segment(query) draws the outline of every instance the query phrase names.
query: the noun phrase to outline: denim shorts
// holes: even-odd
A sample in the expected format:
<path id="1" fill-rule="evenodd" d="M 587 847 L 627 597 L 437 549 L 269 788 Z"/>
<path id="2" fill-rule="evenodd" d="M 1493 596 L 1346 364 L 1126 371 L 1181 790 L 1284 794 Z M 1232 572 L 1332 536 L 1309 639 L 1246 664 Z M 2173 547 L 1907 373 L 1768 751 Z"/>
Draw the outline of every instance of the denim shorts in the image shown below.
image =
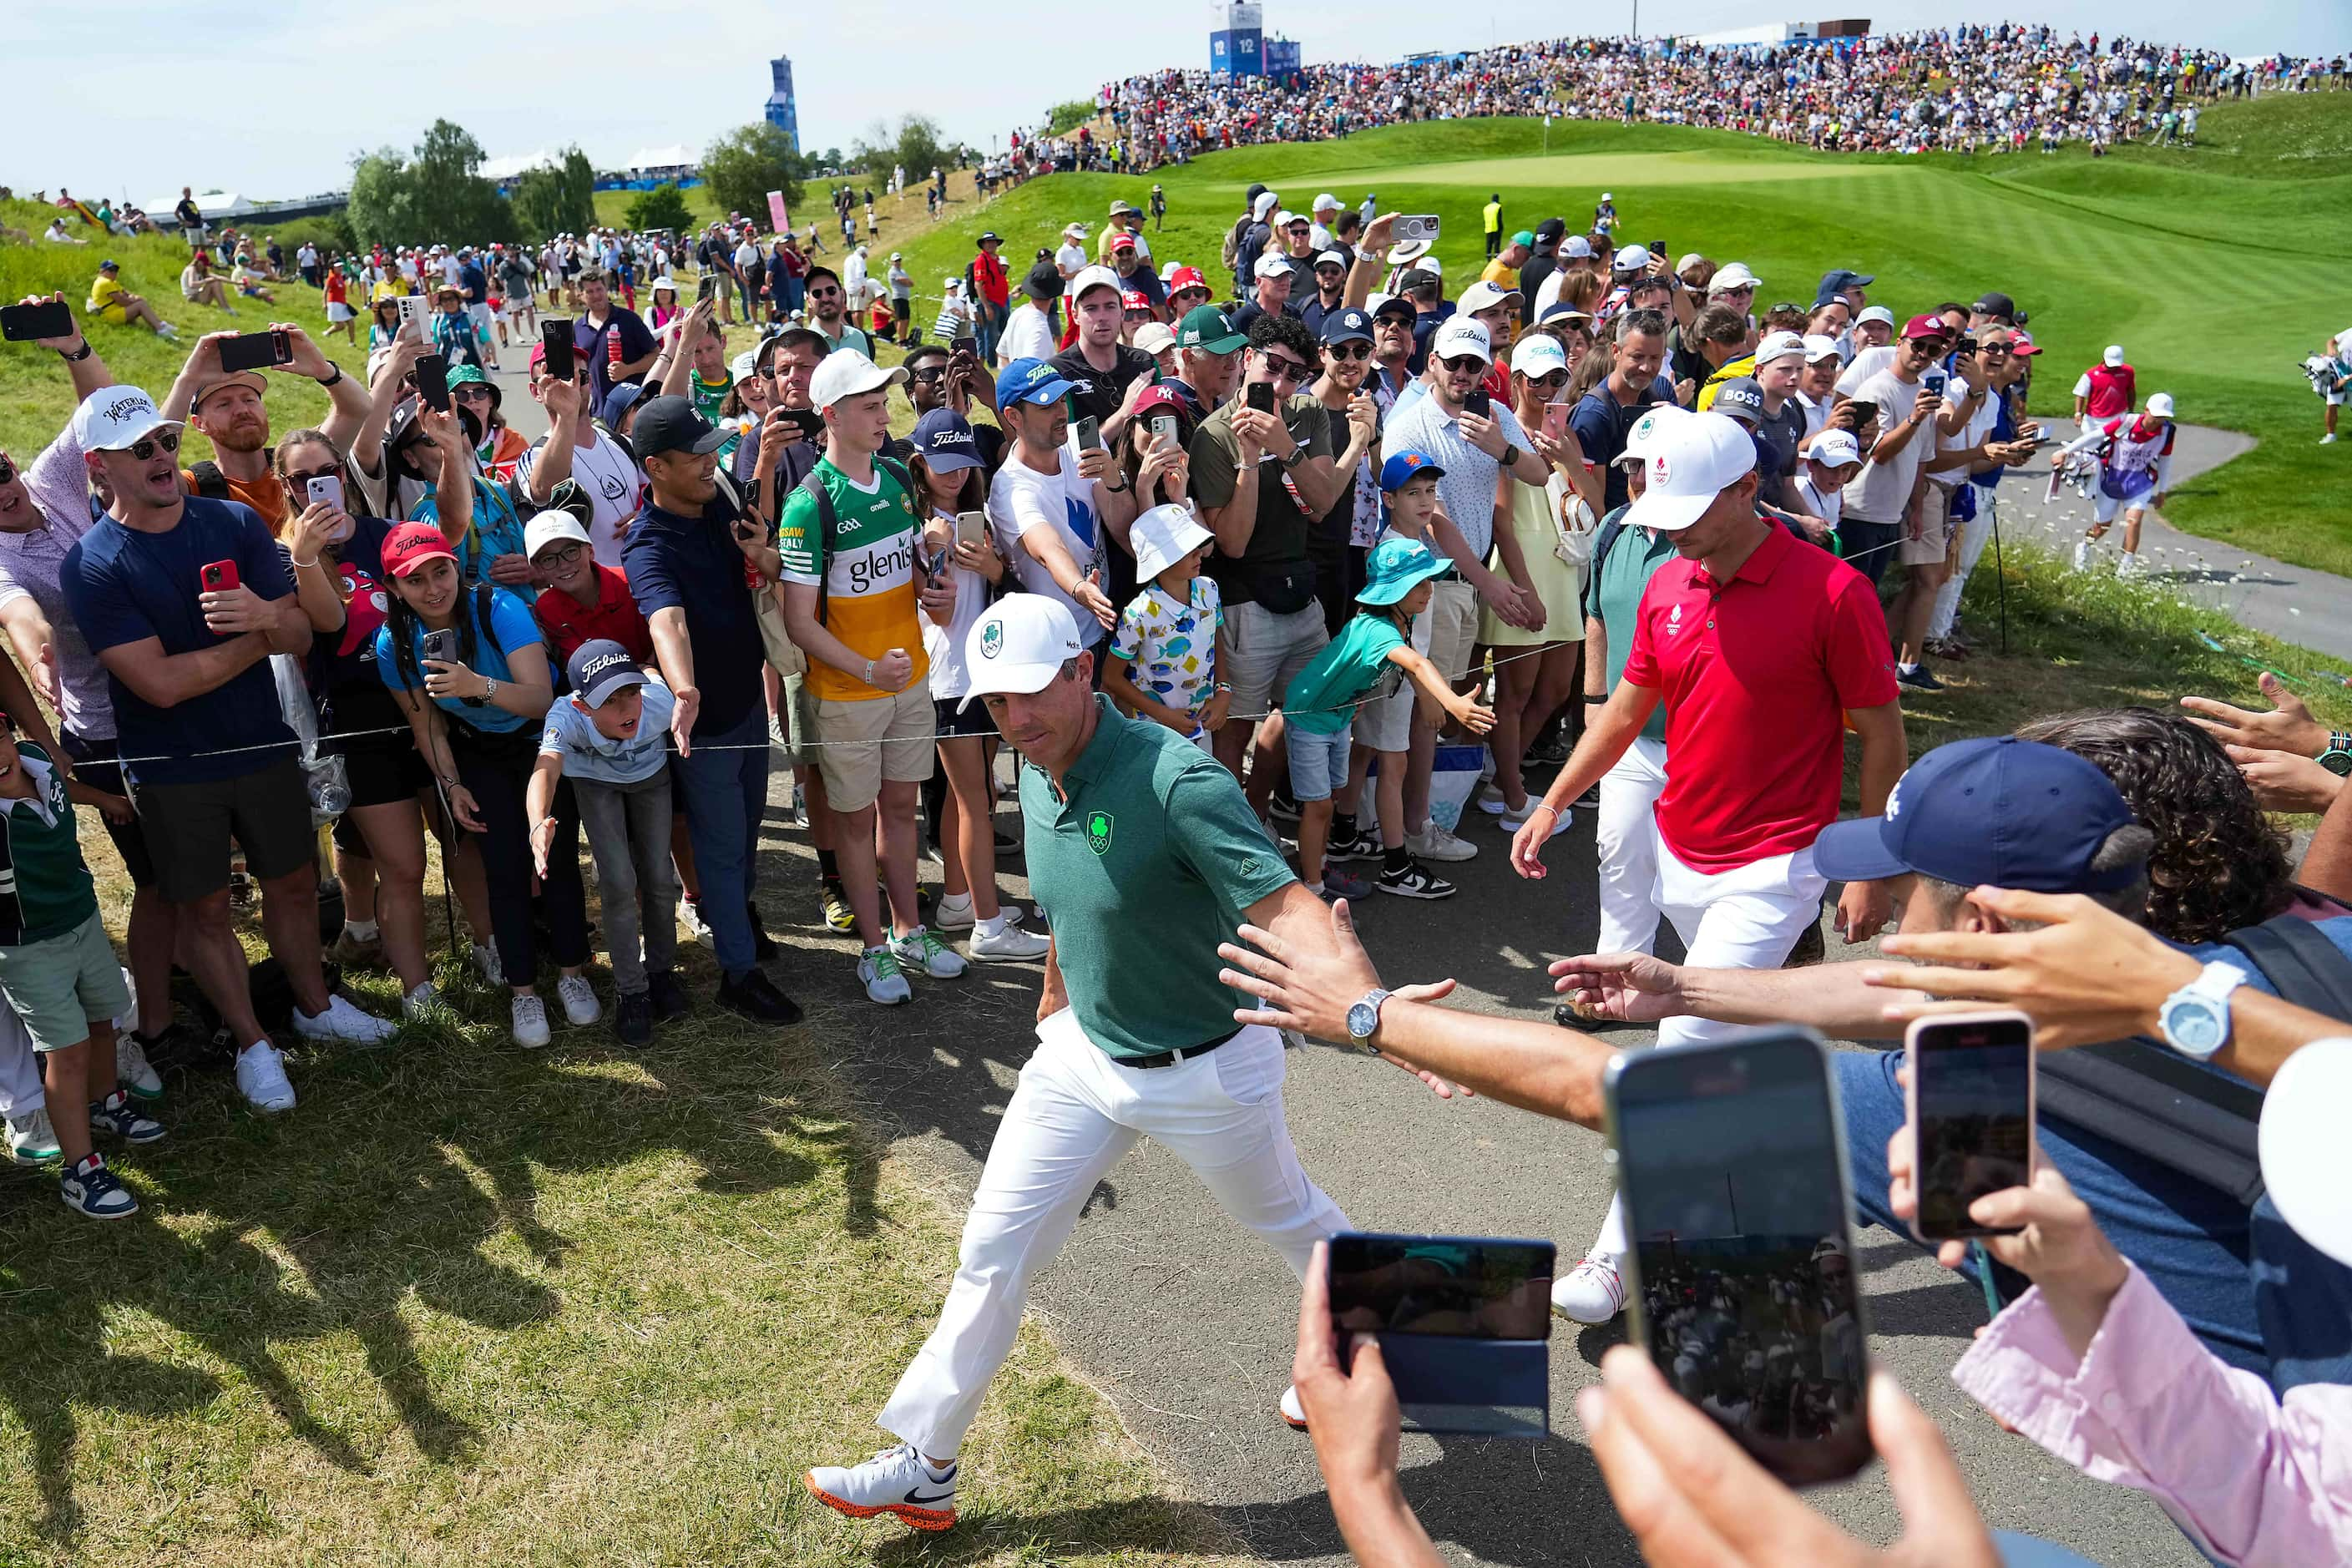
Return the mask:
<path id="1" fill-rule="evenodd" d="M 1352 725 L 1331 734 L 1310 732 L 1293 725 L 1286 727 L 1285 737 L 1288 758 L 1288 773 L 1294 797 L 1300 802 L 1328 800 L 1344 786 L 1349 778 Z"/>

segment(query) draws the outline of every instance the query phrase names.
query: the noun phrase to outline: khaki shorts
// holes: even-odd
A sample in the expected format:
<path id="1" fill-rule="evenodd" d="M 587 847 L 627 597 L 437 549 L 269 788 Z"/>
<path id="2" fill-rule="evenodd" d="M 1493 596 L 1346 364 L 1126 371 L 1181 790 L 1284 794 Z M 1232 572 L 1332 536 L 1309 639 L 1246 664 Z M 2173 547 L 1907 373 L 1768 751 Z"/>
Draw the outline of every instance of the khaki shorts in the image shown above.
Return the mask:
<path id="1" fill-rule="evenodd" d="M 815 706 L 818 764 L 832 810 L 856 813 L 875 803 L 883 782 L 920 783 L 929 778 L 933 769 L 936 731 L 935 712 L 927 684 L 919 681 L 889 697 L 862 700 L 819 700 Z"/>
<path id="2" fill-rule="evenodd" d="M 1948 510 L 1948 492 L 1932 485 L 1922 505 L 1926 514 L 1920 535 L 1915 538 L 1906 530 L 1895 552 L 1898 560 L 1906 566 L 1940 563 L 1948 559 L 1958 525 Z"/>
<path id="3" fill-rule="evenodd" d="M 1476 643 L 1479 626 L 1479 601 L 1475 588 L 1459 580 L 1435 581 L 1431 604 L 1424 615 L 1430 626 L 1426 656 L 1451 685 L 1461 682 L 1469 673 L 1471 655 Z"/>
<path id="4" fill-rule="evenodd" d="M 78 1045 L 90 1037 L 90 1022 L 109 1020 L 130 1008 L 131 994 L 100 914 L 95 910 L 75 930 L 52 938 L 12 947 L 0 947 L 0 993 L 19 1016 L 38 1052 L 45 1053 Z"/>

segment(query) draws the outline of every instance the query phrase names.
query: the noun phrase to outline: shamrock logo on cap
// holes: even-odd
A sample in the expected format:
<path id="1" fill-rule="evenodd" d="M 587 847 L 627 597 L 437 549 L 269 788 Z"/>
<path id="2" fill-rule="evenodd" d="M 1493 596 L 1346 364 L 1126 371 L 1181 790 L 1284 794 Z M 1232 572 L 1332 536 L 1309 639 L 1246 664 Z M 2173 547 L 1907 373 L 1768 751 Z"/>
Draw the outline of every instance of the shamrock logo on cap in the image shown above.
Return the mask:
<path id="1" fill-rule="evenodd" d="M 992 619 L 983 625 L 981 640 L 981 651 L 983 658 L 994 658 L 1002 652 L 1004 640 L 1003 626 L 1001 619 Z"/>

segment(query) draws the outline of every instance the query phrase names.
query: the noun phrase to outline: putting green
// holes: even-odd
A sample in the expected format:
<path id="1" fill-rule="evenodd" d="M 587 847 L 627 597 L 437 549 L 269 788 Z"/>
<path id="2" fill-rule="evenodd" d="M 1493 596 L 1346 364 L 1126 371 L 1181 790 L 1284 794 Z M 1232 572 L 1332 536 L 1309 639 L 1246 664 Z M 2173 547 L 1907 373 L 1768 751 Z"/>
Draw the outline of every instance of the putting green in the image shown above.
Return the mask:
<path id="1" fill-rule="evenodd" d="M 1314 178 L 1334 184 L 1358 182 L 1372 185 L 1539 186 L 1650 189 L 1700 184 L 1731 184 L 1832 179 L 1877 179 L 1909 175 L 1913 171 L 1900 164 L 1805 159 L 1784 162 L 1752 156 L 1724 157 L 1703 152 L 1679 153 L 1556 154 L 1319 171 Z"/>

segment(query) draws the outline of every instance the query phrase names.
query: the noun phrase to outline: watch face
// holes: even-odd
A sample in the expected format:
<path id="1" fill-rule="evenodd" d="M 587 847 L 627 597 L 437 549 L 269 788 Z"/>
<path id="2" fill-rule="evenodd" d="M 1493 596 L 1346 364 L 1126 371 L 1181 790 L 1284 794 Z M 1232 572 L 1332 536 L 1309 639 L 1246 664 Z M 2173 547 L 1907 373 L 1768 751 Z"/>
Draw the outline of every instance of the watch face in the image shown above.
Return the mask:
<path id="1" fill-rule="evenodd" d="M 1360 1001 L 1350 1006 L 1347 1016 L 1347 1024 L 1351 1038 L 1358 1040 L 1367 1040 L 1378 1031 L 1379 1008 L 1368 1003 Z"/>
<path id="2" fill-rule="evenodd" d="M 2162 1021 L 2166 1033 L 2178 1047 L 2195 1055 L 2207 1056 L 2219 1049 L 2224 1037 L 2222 1014 L 2211 1004 L 2200 998 L 2189 998 L 2173 1002 L 2165 1012 Z"/>

